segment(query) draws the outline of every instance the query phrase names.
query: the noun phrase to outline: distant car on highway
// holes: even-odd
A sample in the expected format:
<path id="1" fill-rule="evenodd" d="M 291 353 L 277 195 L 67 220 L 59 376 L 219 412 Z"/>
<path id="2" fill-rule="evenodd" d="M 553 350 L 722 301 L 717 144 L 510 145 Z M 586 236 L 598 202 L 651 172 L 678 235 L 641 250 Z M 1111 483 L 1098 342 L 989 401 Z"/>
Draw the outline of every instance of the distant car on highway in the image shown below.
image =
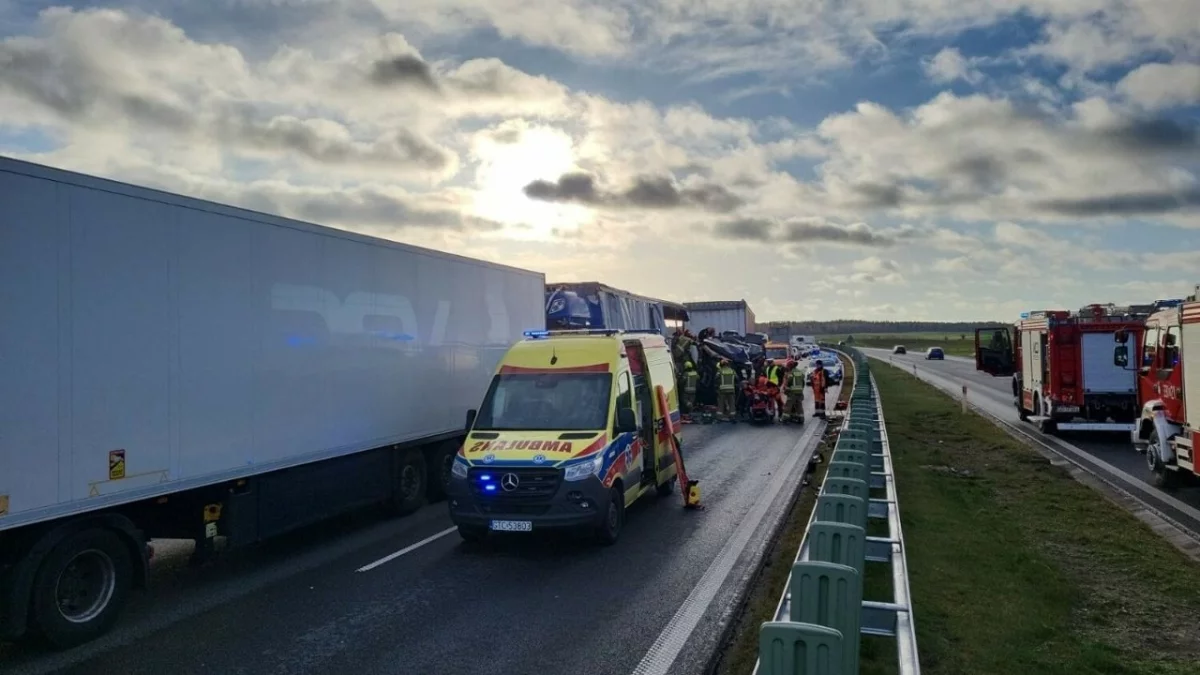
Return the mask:
<path id="1" fill-rule="evenodd" d="M 944 360 L 945 356 L 941 347 L 931 347 L 926 351 L 925 358 L 927 360 Z"/>
<path id="2" fill-rule="evenodd" d="M 892 354 L 902 354 L 900 355 L 907 354 L 906 346 L 902 345 L 895 345 L 892 350 Z"/>
<path id="3" fill-rule="evenodd" d="M 806 367 L 805 374 L 805 383 L 811 383 L 811 376 L 818 363 L 824 365 L 827 375 L 829 384 L 839 384 L 843 378 L 843 368 L 840 359 L 826 353 L 813 356 Z"/>

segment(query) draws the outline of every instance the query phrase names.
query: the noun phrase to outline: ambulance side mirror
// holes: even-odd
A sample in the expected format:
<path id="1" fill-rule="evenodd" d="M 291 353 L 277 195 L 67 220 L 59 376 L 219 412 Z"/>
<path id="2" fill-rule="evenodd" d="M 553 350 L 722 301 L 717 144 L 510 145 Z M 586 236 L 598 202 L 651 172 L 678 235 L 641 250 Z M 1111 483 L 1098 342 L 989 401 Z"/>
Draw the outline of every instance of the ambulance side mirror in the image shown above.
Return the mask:
<path id="1" fill-rule="evenodd" d="M 1119 330 L 1115 332 L 1114 337 L 1115 342 L 1119 344 L 1124 345 L 1128 343 L 1129 335 L 1127 331 L 1123 330 Z"/>
<path id="2" fill-rule="evenodd" d="M 636 414 L 632 408 L 624 407 L 618 409 L 617 413 L 616 428 L 616 433 L 636 433 L 638 430 Z"/>
<path id="3" fill-rule="evenodd" d="M 1128 367 L 1128 347 L 1122 344 L 1115 347 L 1114 352 L 1113 362 L 1115 366 L 1123 368 Z"/>
<path id="4" fill-rule="evenodd" d="M 470 431 L 472 428 L 477 416 L 478 412 L 476 409 L 469 409 L 466 414 L 465 430 Z"/>

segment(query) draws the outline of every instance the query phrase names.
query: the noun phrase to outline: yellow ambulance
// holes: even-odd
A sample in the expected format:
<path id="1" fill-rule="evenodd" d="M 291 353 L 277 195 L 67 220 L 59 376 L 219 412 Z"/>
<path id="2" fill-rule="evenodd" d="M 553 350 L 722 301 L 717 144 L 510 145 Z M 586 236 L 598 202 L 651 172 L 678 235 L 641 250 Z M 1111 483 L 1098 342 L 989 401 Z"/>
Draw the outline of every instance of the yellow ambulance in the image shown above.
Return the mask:
<path id="1" fill-rule="evenodd" d="M 513 345 L 502 359 L 479 409 L 468 412 L 468 437 L 454 459 L 447 496 L 451 517 L 465 541 L 478 541 L 491 532 L 532 532 L 558 528 L 589 529 L 601 543 L 612 544 L 619 538 L 628 505 L 652 491 L 669 496 L 678 476 L 671 444 L 673 429 L 678 443 L 679 415 L 674 366 L 666 340 L 654 331 L 586 330 L 528 331 L 524 340 Z"/>

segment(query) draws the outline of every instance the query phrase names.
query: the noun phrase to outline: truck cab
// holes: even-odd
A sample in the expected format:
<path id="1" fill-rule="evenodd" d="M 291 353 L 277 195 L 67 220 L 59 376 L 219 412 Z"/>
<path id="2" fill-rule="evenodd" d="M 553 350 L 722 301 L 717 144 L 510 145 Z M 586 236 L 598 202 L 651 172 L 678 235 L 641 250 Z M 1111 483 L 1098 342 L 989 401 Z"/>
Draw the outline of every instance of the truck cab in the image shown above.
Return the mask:
<path id="1" fill-rule="evenodd" d="M 492 532 L 533 532 L 552 529 L 588 530 L 603 544 L 615 543 L 623 526 L 627 507 L 651 492 L 669 495 L 678 475 L 673 445 L 678 443 L 679 410 L 674 367 L 665 338 L 649 331 L 585 330 L 577 331 L 531 331 L 523 341 L 513 345 L 501 361 L 479 409 L 468 413 L 468 437 L 454 460 L 447 492 L 451 518 L 466 541 L 478 541 Z"/>
<path id="2" fill-rule="evenodd" d="M 1200 302 L 1173 300 L 1155 302 L 1156 311 L 1147 318 L 1143 334 L 1118 334 L 1114 351 L 1114 364 L 1136 371 L 1141 412 L 1131 438 L 1135 449 L 1146 454 L 1147 466 L 1157 486 L 1168 487 L 1174 485 L 1182 474 L 1195 474 L 1196 468 L 1193 452 L 1192 435 L 1198 422 L 1195 415 L 1190 416 L 1186 405 L 1189 381 L 1193 389 L 1200 385 Z"/>

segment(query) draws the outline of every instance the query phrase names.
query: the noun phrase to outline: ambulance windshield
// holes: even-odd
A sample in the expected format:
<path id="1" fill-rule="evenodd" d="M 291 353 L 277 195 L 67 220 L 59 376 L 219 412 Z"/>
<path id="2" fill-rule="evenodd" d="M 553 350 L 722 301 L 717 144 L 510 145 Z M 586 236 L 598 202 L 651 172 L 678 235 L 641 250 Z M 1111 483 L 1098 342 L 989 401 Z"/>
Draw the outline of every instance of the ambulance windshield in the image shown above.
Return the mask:
<path id="1" fill-rule="evenodd" d="M 611 373 L 540 373 L 536 374 L 501 374 L 494 378 L 477 415 L 474 429 L 492 431 L 595 431 L 607 428 L 612 378 Z"/>

